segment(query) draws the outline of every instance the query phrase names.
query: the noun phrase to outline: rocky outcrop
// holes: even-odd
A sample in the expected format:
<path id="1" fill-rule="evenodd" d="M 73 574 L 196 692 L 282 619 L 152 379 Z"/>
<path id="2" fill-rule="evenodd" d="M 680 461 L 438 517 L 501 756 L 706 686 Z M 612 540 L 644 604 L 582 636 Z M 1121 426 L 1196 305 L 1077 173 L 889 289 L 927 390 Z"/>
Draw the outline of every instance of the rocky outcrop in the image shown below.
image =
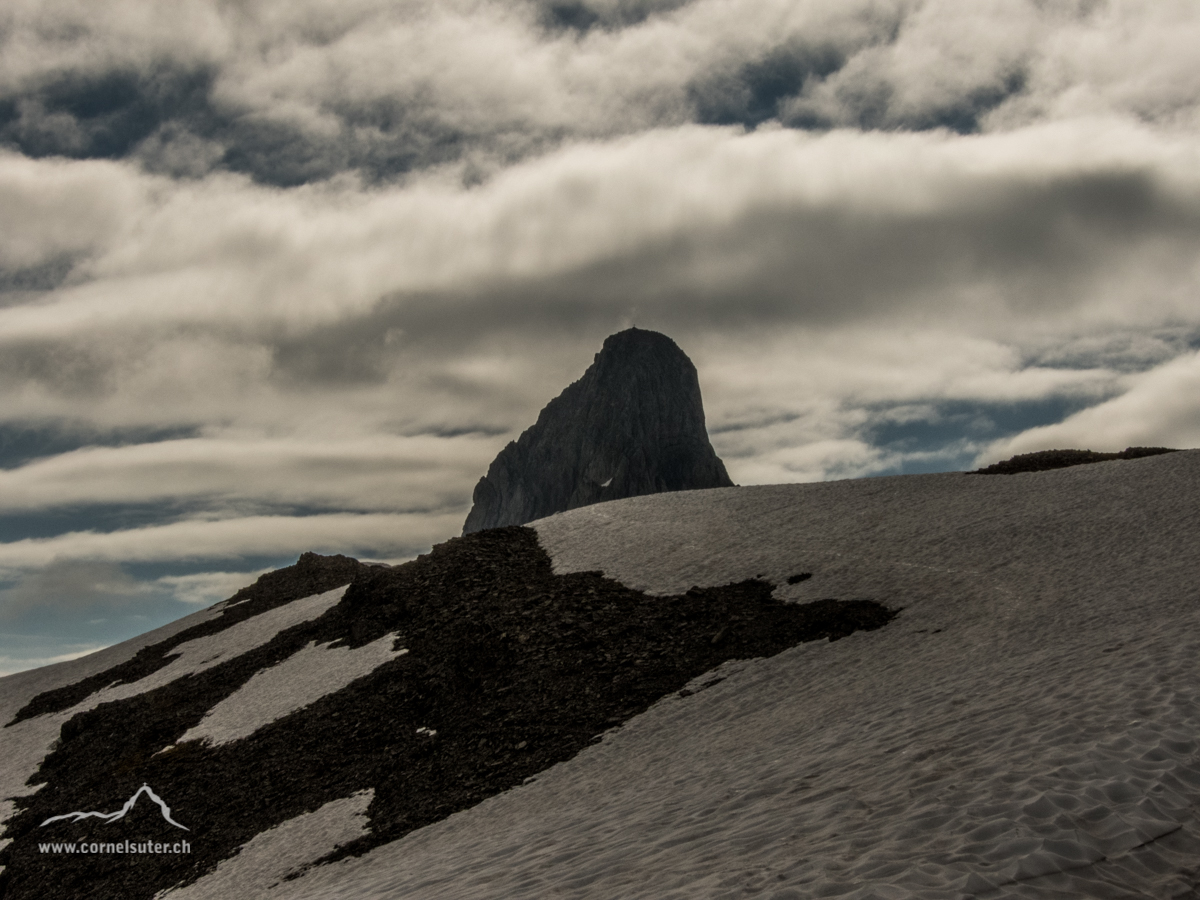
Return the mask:
<path id="1" fill-rule="evenodd" d="M 603 501 L 663 492 L 733 486 L 725 468 L 709 442 L 695 366 L 671 339 L 659 333 L 634 328 L 609 336 L 586 373 L 543 408 L 535 424 L 499 454 L 474 490 L 473 505 L 464 527 L 464 534 L 507 525 L 520 525 L 555 513 Z"/>
<path id="2" fill-rule="evenodd" d="M 1056 449 L 1016 455 L 1008 459 L 966 474 L 1015 474 L 1046 471 L 1080 465 L 1115 460 L 1131 460 L 1168 453 L 1179 452 L 1173 448 L 1151 447 L 1131 447 L 1119 452 L 1098 452 L 1089 450 L 1067 449 Z"/>

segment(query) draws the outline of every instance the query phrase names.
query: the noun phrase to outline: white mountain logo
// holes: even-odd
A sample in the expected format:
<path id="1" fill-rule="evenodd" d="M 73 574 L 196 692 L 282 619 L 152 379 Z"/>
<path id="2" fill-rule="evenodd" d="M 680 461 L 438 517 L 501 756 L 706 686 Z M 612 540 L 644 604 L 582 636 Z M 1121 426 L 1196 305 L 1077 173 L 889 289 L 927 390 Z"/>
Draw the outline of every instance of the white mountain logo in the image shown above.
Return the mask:
<path id="1" fill-rule="evenodd" d="M 170 808 L 145 782 L 134 795 L 130 797 L 119 811 L 108 813 L 91 811 L 85 812 L 74 812 L 52 817 L 42 822 L 40 828 L 53 822 L 68 819 L 74 822 L 93 817 L 102 819 L 109 823 L 116 821 L 124 817 L 134 806 L 141 795 L 145 794 L 160 807 L 164 819 L 174 826 L 184 830 L 191 830 L 172 819 Z"/>

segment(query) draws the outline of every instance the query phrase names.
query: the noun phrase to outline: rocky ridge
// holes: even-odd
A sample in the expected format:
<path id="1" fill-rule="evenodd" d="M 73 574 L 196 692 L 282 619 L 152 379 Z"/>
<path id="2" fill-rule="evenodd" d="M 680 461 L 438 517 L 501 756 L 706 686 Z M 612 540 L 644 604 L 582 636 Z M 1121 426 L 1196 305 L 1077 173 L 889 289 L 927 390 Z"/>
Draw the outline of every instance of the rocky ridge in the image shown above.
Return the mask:
<path id="1" fill-rule="evenodd" d="M 966 474 L 997 474 L 1008 475 L 1047 471 L 1075 466 L 1115 460 L 1134 460 L 1178 451 L 1172 448 L 1154 447 L 1130 447 L 1118 452 L 1102 452 L 1074 449 L 1055 449 L 1016 455 L 1010 458 Z"/>

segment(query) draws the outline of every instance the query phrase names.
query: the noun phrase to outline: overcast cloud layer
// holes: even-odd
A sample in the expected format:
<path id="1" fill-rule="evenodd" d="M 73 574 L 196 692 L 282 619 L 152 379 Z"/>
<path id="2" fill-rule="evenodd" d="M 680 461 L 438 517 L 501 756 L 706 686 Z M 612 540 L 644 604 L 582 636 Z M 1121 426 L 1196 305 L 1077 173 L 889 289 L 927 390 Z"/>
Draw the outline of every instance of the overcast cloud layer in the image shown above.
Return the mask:
<path id="1" fill-rule="evenodd" d="M 399 561 L 459 532 L 476 479 L 551 397 L 582 373 L 607 334 L 632 324 L 669 333 L 698 365 L 712 439 L 735 481 L 750 484 L 959 469 L 1046 447 L 1200 446 L 1200 11 L 1192 0 L 414 0 L 171 0 L 8 0 L 0 16 L 0 673 L 118 641 L 217 599 L 308 549 Z"/>

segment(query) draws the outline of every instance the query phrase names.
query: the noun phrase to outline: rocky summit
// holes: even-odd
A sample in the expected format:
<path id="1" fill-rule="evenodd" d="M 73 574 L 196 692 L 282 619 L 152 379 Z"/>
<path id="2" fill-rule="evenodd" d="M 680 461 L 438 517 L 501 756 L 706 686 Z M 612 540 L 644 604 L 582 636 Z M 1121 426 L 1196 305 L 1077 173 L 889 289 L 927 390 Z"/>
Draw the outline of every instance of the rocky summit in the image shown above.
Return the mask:
<path id="1" fill-rule="evenodd" d="M 535 423 L 499 454 L 474 490 L 473 505 L 464 525 L 464 534 L 502 526 L 519 525 L 560 512 L 610 500 L 665 492 L 733 486 L 725 468 L 709 442 L 696 369 L 685 353 L 666 335 L 633 327 L 608 337 L 585 374 L 544 407 Z"/>

